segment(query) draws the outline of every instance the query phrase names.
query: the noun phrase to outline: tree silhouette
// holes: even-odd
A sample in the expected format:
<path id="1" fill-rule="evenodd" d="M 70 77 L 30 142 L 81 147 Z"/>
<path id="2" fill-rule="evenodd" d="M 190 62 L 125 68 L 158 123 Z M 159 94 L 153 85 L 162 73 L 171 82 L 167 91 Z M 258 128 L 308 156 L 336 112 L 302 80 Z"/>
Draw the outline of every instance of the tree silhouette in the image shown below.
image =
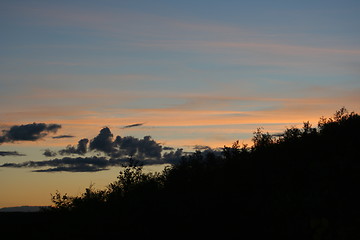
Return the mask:
<path id="1" fill-rule="evenodd" d="M 199 151 L 191 155 L 183 157 L 179 163 L 165 169 L 160 173 L 144 173 L 140 165 L 130 164 L 122 169 L 116 181 L 112 183 L 104 190 L 96 190 L 90 186 L 81 196 L 71 197 L 57 193 L 52 198 L 54 205 L 47 212 L 57 214 L 61 213 L 83 223 L 103 229 L 110 228 L 115 231 L 129 231 L 146 232 L 160 227 L 177 232 L 191 232 L 196 231 L 210 234 L 215 232 L 232 234 L 239 233 L 244 237 L 264 237 L 275 236 L 290 239 L 359 239 L 360 210 L 358 188 L 360 184 L 360 151 L 360 116 L 353 112 L 349 113 L 345 108 L 341 108 L 332 118 L 320 118 L 317 129 L 305 121 L 302 128 L 291 127 L 274 137 L 259 127 L 254 133 L 252 148 L 246 145 L 240 146 L 238 140 L 230 147 L 224 146 L 222 156 L 209 152 L 205 154 Z"/>

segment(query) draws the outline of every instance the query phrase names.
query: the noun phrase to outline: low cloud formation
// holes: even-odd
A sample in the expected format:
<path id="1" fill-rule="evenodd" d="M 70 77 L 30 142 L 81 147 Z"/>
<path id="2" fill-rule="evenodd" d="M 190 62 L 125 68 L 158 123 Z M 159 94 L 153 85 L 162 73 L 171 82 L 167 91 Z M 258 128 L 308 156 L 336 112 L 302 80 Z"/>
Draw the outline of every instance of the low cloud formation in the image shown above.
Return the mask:
<path id="1" fill-rule="evenodd" d="M 27 156 L 24 154 L 19 153 L 16 151 L 0 151 L 0 156 Z"/>
<path id="2" fill-rule="evenodd" d="M 161 144 L 152 139 L 150 136 L 146 136 L 141 139 L 130 136 L 123 137 L 119 136 L 114 137 L 111 131 L 108 127 L 103 127 L 97 136 L 90 140 L 86 138 L 80 139 L 76 145 L 69 145 L 65 148 L 56 152 L 49 149 L 44 150 L 43 155 L 47 157 L 54 157 L 58 155 L 83 155 L 80 157 L 65 157 L 42 161 L 29 161 L 21 163 L 6 163 L 0 166 L 0 167 L 17 168 L 35 168 L 34 172 L 58 172 L 62 171 L 73 172 L 93 172 L 107 170 L 111 167 L 116 166 L 121 166 L 126 165 L 131 158 L 143 165 L 168 164 L 173 164 L 179 162 L 181 158 L 184 154 L 183 149 L 175 149 L 170 147 L 166 147 L 167 152 L 162 155 L 163 148 Z M 92 152 L 96 152 L 97 156 L 83 156 Z M 106 156 L 99 156 L 99 153 L 102 153 Z"/>
<path id="3" fill-rule="evenodd" d="M 56 124 L 34 123 L 30 124 L 22 125 L 17 125 L 13 126 L 8 130 L 3 130 L 2 132 L 2 136 L 0 136 L 0 144 L 5 142 L 26 141 L 35 141 L 41 139 L 46 136 L 50 133 L 56 133 L 59 128 L 60 130 L 61 126 L 62 125 Z"/>
<path id="4" fill-rule="evenodd" d="M 60 155 L 64 155 L 77 154 L 82 155 L 86 154 L 87 150 L 87 145 L 89 141 L 87 138 L 86 138 L 79 140 L 79 141 L 76 147 L 74 146 L 69 145 L 64 149 L 60 150 L 59 153 Z"/>

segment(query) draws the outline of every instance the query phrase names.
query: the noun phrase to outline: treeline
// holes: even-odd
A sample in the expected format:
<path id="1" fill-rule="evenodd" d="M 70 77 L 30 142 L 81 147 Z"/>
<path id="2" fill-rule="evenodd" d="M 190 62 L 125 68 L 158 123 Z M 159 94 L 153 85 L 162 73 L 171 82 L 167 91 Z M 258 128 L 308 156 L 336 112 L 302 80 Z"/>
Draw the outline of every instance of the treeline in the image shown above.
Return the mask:
<path id="1" fill-rule="evenodd" d="M 167 168 L 161 173 L 143 173 L 141 167 L 134 161 L 120 172 L 118 179 L 103 190 L 97 190 L 90 187 L 80 196 L 72 197 L 58 193 L 52 195 L 53 205 L 46 213 L 65 217 L 63 222 L 72 232 L 101 232 L 110 234 L 118 232 L 150 232 L 168 230 L 181 233 L 188 232 L 197 232 L 203 234 L 225 234 L 242 237 L 264 237 L 275 236 L 287 239 L 360 239 L 359 231 L 360 223 L 360 116 L 354 112 L 350 113 L 343 107 L 330 118 L 321 118 L 315 128 L 307 121 L 302 128 L 290 127 L 280 134 L 272 135 L 260 129 L 254 132 L 253 146 L 241 145 L 237 141 L 230 147 L 224 147 L 221 155 L 208 151 L 195 153 L 189 156 L 183 157 L 180 163 Z"/>

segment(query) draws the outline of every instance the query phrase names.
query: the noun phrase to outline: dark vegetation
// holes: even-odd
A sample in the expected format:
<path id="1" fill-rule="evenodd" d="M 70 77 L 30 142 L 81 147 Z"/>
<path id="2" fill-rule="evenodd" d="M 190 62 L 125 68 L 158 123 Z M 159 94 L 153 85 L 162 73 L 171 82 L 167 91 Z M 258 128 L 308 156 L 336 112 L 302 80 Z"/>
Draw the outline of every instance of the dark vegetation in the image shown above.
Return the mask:
<path id="1" fill-rule="evenodd" d="M 167 168 L 161 173 L 143 173 L 141 167 L 133 161 L 119 173 L 118 180 L 112 183 L 104 190 L 97 190 L 90 187 L 80 196 L 72 197 L 58 193 L 52 195 L 53 206 L 42 213 L 40 232 L 58 232 L 75 236 L 105 236 L 117 238 L 125 233 L 134 234 L 147 234 L 154 237 L 161 235 L 165 231 L 175 233 L 196 233 L 209 236 L 220 234 L 247 239 L 260 237 L 290 239 L 360 239 L 360 117 L 354 112 L 349 113 L 343 108 L 336 112 L 333 118 L 321 118 L 317 127 L 312 127 L 309 122 L 305 122 L 302 128 L 289 127 L 281 134 L 271 135 L 259 128 L 254 134 L 252 148 L 235 142 L 232 147 L 224 147 L 221 157 L 209 151 L 205 154 L 198 151 L 191 155 L 183 158 L 180 163 Z M 174 238 L 178 235 L 167 235 Z"/>

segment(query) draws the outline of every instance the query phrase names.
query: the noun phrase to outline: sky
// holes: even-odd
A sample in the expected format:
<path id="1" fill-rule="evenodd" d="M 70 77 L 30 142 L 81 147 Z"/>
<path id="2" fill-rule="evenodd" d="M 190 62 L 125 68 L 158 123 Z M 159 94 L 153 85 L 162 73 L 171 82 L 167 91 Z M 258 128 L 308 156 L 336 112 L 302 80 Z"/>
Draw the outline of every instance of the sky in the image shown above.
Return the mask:
<path id="1" fill-rule="evenodd" d="M 170 163 L 182 154 L 199 149 L 220 148 L 237 140 L 250 146 L 253 133 L 259 126 L 271 133 L 278 133 L 291 126 L 301 126 L 304 121 L 310 121 L 314 127 L 321 116 L 329 117 L 344 105 L 350 111 L 360 112 L 360 2 L 356 0 L 333 1 L 329 0 L 294 1 L 290 0 L 246 0 L 147 1 L 77 0 L 67 1 L 1 0 L 0 8 L 0 207 L 50 204 L 50 193 L 57 191 L 71 195 L 81 194 L 92 182 L 100 189 L 115 180 L 123 160 L 131 155 L 146 162 L 146 170 L 151 171 L 161 169 L 157 164 Z"/>

